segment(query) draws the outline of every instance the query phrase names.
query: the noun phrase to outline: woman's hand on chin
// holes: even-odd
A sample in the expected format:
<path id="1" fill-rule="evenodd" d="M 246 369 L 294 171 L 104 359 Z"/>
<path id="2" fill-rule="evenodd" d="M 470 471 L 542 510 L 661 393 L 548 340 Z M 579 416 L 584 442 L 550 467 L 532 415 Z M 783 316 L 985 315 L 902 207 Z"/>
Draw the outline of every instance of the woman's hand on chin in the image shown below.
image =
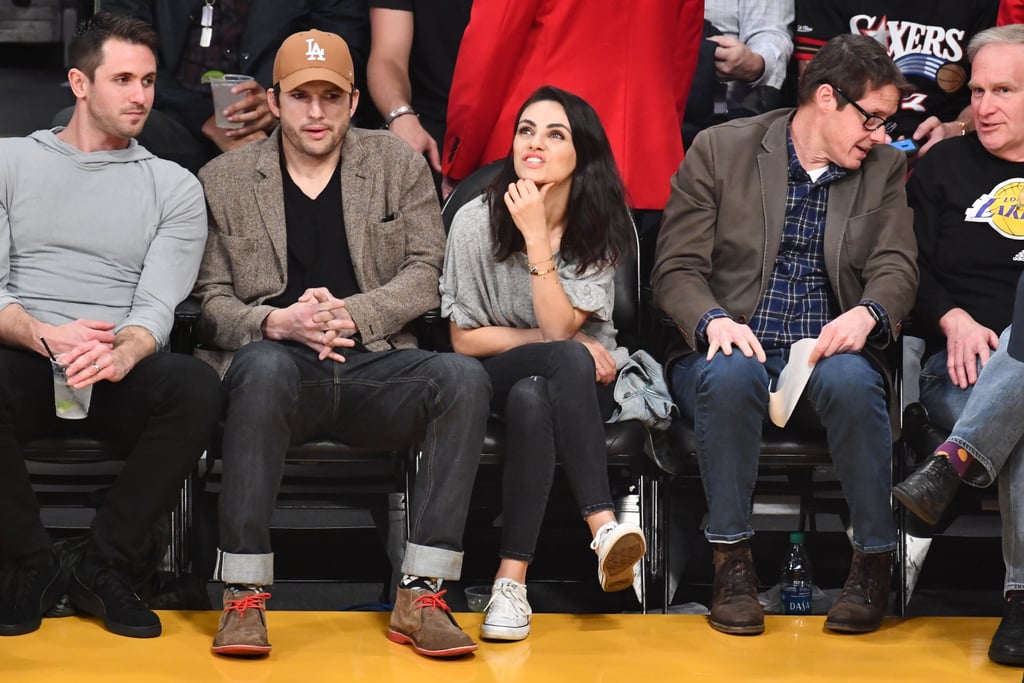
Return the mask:
<path id="1" fill-rule="evenodd" d="M 540 239 L 546 239 L 549 231 L 546 219 L 544 201 L 551 184 L 544 184 L 539 189 L 532 179 L 520 179 L 508 185 L 508 189 L 504 195 L 504 202 L 509 211 L 514 223 L 529 244 L 531 236 Z"/>

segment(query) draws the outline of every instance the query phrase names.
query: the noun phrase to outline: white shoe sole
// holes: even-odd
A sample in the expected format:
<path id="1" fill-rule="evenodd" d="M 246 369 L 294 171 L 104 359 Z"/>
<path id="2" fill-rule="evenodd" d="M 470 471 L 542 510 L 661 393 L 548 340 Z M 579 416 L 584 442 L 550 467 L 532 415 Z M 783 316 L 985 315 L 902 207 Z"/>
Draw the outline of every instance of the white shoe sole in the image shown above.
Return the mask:
<path id="1" fill-rule="evenodd" d="M 488 640 L 513 641 L 519 641 L 524 639 L 530 634 L 530 623 L 520 627 L 510 626 L 506 626 L 492 625 L 485 623 L 481 626 L 481 637 Z"/>

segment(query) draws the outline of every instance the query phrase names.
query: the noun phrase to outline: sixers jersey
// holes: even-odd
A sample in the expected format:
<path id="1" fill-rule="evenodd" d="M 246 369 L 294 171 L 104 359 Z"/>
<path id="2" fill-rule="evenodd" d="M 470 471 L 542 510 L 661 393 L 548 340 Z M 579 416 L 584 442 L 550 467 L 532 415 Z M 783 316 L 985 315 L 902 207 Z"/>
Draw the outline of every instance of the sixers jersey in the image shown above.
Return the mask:
<path id="1" fill-rule="evenodd" d="M 899 125 L 896 135 L 910 136 L 916 127 L 928 116 L 934 115 L 944 122 L 955 120 L 969 103 L 967 46 L 971 38 L 981 30 L 996 25 L 998 0 L 797 0 L 794 59 L 808 61 L 827 40 L 842 33 L 857 33 L 873 37 L 883 45 L 906 78 L 917 90 L 902 100 L 900 110 L 893 118 Z"/>

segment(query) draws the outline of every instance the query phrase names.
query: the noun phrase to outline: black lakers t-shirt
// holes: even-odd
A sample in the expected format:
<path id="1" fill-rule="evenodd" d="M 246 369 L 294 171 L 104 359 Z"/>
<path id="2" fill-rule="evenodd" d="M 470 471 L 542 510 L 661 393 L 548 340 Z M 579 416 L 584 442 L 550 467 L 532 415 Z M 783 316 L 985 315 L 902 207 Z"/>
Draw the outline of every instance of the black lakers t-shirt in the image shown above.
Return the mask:
<path id="1" fill-rule="evenodd" d="M 996 24 L 999 0 L 797 0 L 794 39 L 794 60 L 810 60 L 821 46 L 831 38 L 844 32 L 872 36 L 883 45 L 906 78 L 915 86 L 916 91 L 903 99 L 899 112 L 892 118 L 899 124 L 896 135 L 910 136 L 919 124 L 930 115 L 936 115 L 942 122 L 954 121 L 969 103 L 967 46 L 973 35 Z"/>
<path id="2" fill-rule="evenodd" d="M 1011 321 L 1016 284 L 1024 268 L 1024 162 L 1010 162 L 991 155 L 973 133 L 940 142 L 919 161 L 907 182 L 908 201 L 914 212 L 914 226 L 919 251 L 920 281 L 914 315 L 915 334 L 925 338 L 930 351 L 945 348 L 945 339 L 938 327 L 938 319 L 953 307 L 965 309 L 977 322 L 1000 334 Z"/>

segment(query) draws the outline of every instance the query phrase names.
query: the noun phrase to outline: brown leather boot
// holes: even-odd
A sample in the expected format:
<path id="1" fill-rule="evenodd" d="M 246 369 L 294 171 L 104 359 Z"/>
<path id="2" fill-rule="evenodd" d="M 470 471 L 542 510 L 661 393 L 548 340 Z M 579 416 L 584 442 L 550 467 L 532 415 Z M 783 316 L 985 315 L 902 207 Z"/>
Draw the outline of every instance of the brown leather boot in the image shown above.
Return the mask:
<path id="1" fill-rule="evenodd" d="M 216 654 L 233 656 L 252 657 L 268 655 L 271 650 L 266 622 L 265 602 L 271 595 L 259 588 L 254 590 L 238 586 L 232 586 L 224 588 L 223 599 L 223 610 L 218 630 L 211 650 Z"/>
<path id="2" fill-rule="evenodd" d="M 434 593 L 418 588 L 404 588 L 398 587 L 387 637 L 395 643 L 412 645 L 415 651 L 423 655 L 437 657 L 454 657 L 474 652 L 478 646 L 459 626 L 451 614 L 451 610 L 443 599 L 444 590 Z"/>
<path id="3" fill-rule="evenodd" d="M 713 558 L 715 572 L 709 622 L 713 628 L 724 633 L 739 635 L 755 635 L 764 632 L 764 612 L 758 600 L 758 583 L 748 540 L 732 544 L 714 543 Z"/>
<path id="4" fill-rule="evenodd" d="M 855 550 L 853 556 L 849 575 L 842 592 L 830 609 L 824 627 L 834 631 L 846 633 L 864 633 L 877 630 L 881 625 L 888 601 L 893 557 L 893 552 L 868 554 Z"/>

